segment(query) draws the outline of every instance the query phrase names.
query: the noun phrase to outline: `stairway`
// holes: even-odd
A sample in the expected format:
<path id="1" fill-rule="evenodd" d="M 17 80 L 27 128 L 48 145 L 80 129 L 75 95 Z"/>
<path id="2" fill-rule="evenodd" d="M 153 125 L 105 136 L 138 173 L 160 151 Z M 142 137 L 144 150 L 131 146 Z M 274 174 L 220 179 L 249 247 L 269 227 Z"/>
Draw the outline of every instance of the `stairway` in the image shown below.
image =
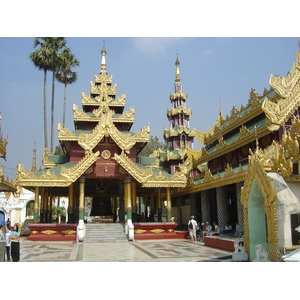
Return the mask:
<path id="1" fill-rule="evenodd" d="M 86 228 L 86 232 L 85 236 L 83 240 L 84 243 L 119 243 L 128 242 L 128 240 L 124 231 L 124 224 L 116 223 L 87 223 L 89 224 L 85 224 Z"/>

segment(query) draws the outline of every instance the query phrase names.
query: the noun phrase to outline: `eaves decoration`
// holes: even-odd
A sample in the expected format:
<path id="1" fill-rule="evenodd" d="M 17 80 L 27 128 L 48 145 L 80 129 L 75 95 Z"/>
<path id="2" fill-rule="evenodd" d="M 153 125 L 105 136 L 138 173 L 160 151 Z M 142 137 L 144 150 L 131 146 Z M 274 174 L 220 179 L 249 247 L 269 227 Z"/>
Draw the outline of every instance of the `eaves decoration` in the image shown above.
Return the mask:
<path id="1" fill-rule="evenodd" d="M 272 124 L 270 127 L 272 130 L 276 130 L 285 123 L 298 107 L 300 104 L 300 52 L 297 52 L 296 56 L 296 60 L 291 70 L 286 77 L 282 77 L 271 75 L 269 82 L 270 86 L 276 91 L 277 95 L 275 98 L 271 99 L 267 97 L 264 101 L 262 107 L 263 110 L 270 120 Z"/>
<path id="2" fill-rule="evenodd" d="M 173 108 L 170 110 L 167 109 L 167 116 L 169 117 L 180 114 L 181 113 L 185 114 L 186 115 L 191 116 L 192 114 L 192 109 L 190 108 L 185 108 L 182 104 L 181 106 L 177 108 Z"/>
<path id="3" fill-rule="evenodd" d="M 292 120 L 292 125 L 290 131 L 283 134 L 281 144 L 275 141 L 267 148 L 262 150 L 257 147 L 255 154 L 260 161 L 267 173 L 268 172 L 276 172 L 280 173 L 285 179 L 289 180 L 293 170 L 293 164 L 299 162 L 300 158 L 299 150 L 300 136 L 300 121 L 297 117 Z M 255 155 L 250 151 L 251 155 Z"/>
<path id="4" fill-rule="evenodd" d="M 225 119 L 221 110 L 219 110 L 219 114 L 217 119 L 215 123 L 211 129 L 205 132 L 197 130 L 195 136 L 202 144 L 207 145 L 211 144 L 218 139 L 220 135 L 224 135 L 237 127 L 241 126 L 245 123 L 262 113 L 262 105 L 261 100 L 263 96 L 257 94 L 257 92 L 253 89 L 251 89 L 249 99 L 247 104 L 245 107 L 242 105 L 239 111 L 235 106 L 232 108 L 230 116 L 226 116 Z M 264 94 L 269 93 L 265 89 Z"/>
<path id="5" fill-rule="evenodd" d="M 218 186 L 229 185 L 235 183 L 244 181 L 247 174 L 247 166 L 239 166 L 235 171 L 228 163 L 225 170 L 222 174 L 218 173 L 214 175 L 211 173 L 210 169 L 204 170 L 201 178 L 197 177 L 188 177 L 186 187 L 183 189 L 173 190 L 172 193 L 173 196 L 178 196 L 183 195 L 189 193 L 193 193 L 218 187 Z"/>
<path id="6" fill-rule="evenodd" d="M 244 126 L 241 126 L 236 140 L 235 140 L 230 143 L 224 140 L 223 136 L 219 136 L 217 145 L 214 150 L 209 152 L 204 148 L 197 150 L 193 150 L 188 147 L 187 154 L 188 156 L 193 163 L 194 167 L 216 158 L 227 153 L 239 148 L 249 143 L 266 135 L 270 132 L 268 125 L 270 123 L 265 122 L 261 128 L 254 127 L 254 133 L 249 130 Z"/>
<path id="7" fill-rule="evenodd" d="M 71 167 L 67 167 L 61 166 L 36 173 L 24 169 L 24 166 L 18 163 L 17 169 L 16 180 L 17 184 L 23 187 L 34 187 L 32 186 L 41 187 L 53 186 L 58 187 L 66 187 L 77 180 L 93 163 L 97 160 L 100 153 L 98 150 L 96 153 L 90 153 L 86 155 L 77 163 Z"/>
<path id="8" fill-rule="evenodd" d="M 161 170 L 157 171 L 156 169 L 156 165 L 148 167 L 144 167 L 142 168 L 130 160 L 126 154 L 122 151 L 121 155 L 115 154 L 114 158 L 120 165 L 123 168 L 144 187 L 185 187 L 187 179 L 187 175 L 190 170 L 190 163 L 188 158 L 184 163 L 179 165 L 180 171 L 175 173 L 174 175 L 169 174 L 162 171 Z"/>
<path id="9" fill-rule="evenodd" d="M 114 111 L 107 109 L 106 111 L 102 110 L 102 115 L 98 123 L 95 127 L 91 133 L 82 133 L 78 136 L 73 133 L 67 129 L 64 129 L 59 123 L 58 130 L 58 140 L 69 141 L 78 141 L 78 144 L 85 150 L 85 154 L 91 152 L 104 136 L 108 137 L 110 136 L 120 148 L 128 153 L 133 146 L 138 142 L 148 142 L 149 140 L 150 126 L 143 127 L 139 132 L 134 135 L 130 133 L 126 133 L 120 132 L 114 124 L 113 117 Z"/>
<path id="10" fill-rule="evenodd" d="M 81 110 L 77 108 L 79 107 L 75 104 L 73 104 L 73 117 L 74 121 L 89 122 L 98 122 L 99 120 L 102 116 L 104 112 L 107 108 L 107 106 L 101 106 L 97 109 L 92 110 L 93 116 L 92 116 Z M 113 117 L 113 121 L 119 123 L 130 123 L 134 122 L 134 117 L 135 111 L 133 107 L 131 107 L 129 111 L 125 112 L 121 115 L 117 117 Z"/>

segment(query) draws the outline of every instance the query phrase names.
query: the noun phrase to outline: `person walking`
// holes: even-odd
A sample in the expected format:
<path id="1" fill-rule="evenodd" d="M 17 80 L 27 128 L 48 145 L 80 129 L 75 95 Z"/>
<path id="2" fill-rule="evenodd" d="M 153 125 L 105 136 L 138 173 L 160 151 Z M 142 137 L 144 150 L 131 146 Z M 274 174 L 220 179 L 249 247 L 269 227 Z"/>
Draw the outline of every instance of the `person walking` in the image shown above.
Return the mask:
<path id="1" fill-rule="evenodd" d="M 11 253 L 12 261 L 14 262 L 18 262 L 20 259 L 20 232 L 18 228 L 18 225 L 15 225 L 9 236 L 9 238 L 11 241 Z"/>
<path id="2" fill-rule="evenodd" d="M 191 218 L 188 223 L 189 234 L 193 243 L 196 243 L 196 234 L 197 222 L 195 221 L 194 216 L 191 216 Z"/>
<path id="3" fill-rule="evenodd" d="M 11 262 L 10 248 L 11 244 L 11 240 L 9 238 L 11 232 L 10 228 L 11 227 L 6 225 L 6 257 L 8 262 Z"/>
<path id="4" fill-rule="evenodd" d="M 5 259 L 5 241 L 6 243 L 5 236 L 5 226 L 1 226 L 0 231 L 0 262 L 3 262 Z"/>

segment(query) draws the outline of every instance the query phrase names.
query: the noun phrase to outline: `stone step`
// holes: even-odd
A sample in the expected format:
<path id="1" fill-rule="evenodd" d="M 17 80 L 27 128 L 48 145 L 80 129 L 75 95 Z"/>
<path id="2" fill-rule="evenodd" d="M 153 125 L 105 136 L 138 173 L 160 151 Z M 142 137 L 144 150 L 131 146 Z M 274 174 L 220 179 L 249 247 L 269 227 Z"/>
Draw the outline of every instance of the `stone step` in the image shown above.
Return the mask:
<path id="1" fill-rule="evenodd" d="M 128 242 L 128 240 L 124 231 L 124 227 L 122 224 L 116 223 L 95 223 L 91 224 L 86 224 L 86 234 L 84 238 L 83 242 L 88 243 L 109 243 L 124 242 Z"/>

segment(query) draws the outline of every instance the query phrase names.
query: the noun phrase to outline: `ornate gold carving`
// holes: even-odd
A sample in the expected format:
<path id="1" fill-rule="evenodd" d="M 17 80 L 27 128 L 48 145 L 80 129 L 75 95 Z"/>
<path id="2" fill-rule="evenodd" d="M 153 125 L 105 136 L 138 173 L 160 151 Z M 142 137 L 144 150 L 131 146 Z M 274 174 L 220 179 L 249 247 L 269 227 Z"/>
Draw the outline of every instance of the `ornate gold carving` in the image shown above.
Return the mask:
<path id="1" fill-rule="evenodd" d="M 111 156 L 111 152 L 108 150 L 104 150 L 103 152 L 102 150 L 101 157 L 104 159 L 109 159 Z"/>
<path id="2" fill-rule="evenodd" d="M 141 234 L 147 231 L 148 230 L 136 229 L 133 231 L 137 234 Z"/>
<path id="3" fill-rule="evenodd" d="M 277 195 L 275 186 L 273 180 L 268 177 L 266 171 L 265 171 L 259 155 L 252 153 L 249 157 L 248 174 L 241 190 L 241 202 L 243 206 L 244 214 L 245 241 L 245 251 L 249 253 L 250 251 L 249 231 L 248 208 L 248 204 L 249 196 L 253 181 L 256 180 L 259 186 L 261 191 L 264 198 L 264 208 L 266 213 L 268 233 L 268 243 L 275 245 L 278 245 L 277 226 L 276 207 L 276 203 Z"/>
<path id="4" fill-rule="evenodd" d="M 178 91 L 178 92 L 171 94 L 170 95 L 170 100 L 173 100 L 178 98 L 182 98 L 183 100 L 187 100 L 188 96 L 187 94 L 182 92 L 183 91 Z"/>
<path id="5" fill-rule="evenodd" d="M 65 231 L 60 231 L 63 233 L 68 235 L 76 233 L 76 231 L 72 230 L 63 230 Z"/>
<path id="6" fill-rule="evenodd" d="M 43 231 L 40 232 L 47 235 L 51 235 L 57 233 L 57 231 L 51 230 L 45 230 Z"/>
<path id="7" fill-rule="evenodd" d="M 74 182 L 94 163 L 97 159 L 99 155 L 99 150 L 95 153 L 88 154 L 80 161 L 72 167 L 67 168 L 62 166 L 57 169 L 55 174 L 53 169 L 49 169 L 42 172 L 34 173 L 30 171 L 26 171 L 24 168 L 19 162 L 17 168 L 16 182 L 21 186 L 27 187 L 34 186 L 61 186 L 59 187 L 68 186 L 73 182 Z"/>
<path id="8" fill-rule="evenodd" d="M 30 232 L 32 233 L 30 234 L 34 234 L 34 235 L 38 233 L 38 231 L 34 230 Z"/>
<path id="9" fill-rule="evenodd" d="M 192 114 L 192 109 L 190 108 L 185 108 L 182 104 L 181 106 L 177 108 L 173 108 L 170 110 L 167 109 L 167 116 L 169 117 L 180 114 L 181 113 L 185 114 L 186 115 L 191 116 Z"/>
<path id="10" fill-rule="evenodd" d="M 157 228 L 157 229 L 150 230 L 150 232 L 156 233 L 160 234 L 159 233 L 165 232 L 165 230 Z"/>
<path id="11" fill-rule="evenodd" d="M 294 112 L 300 104 L 300 70 L 299 66 L 300 56 L 300 52 L 297 52 L 296 61 L 291 71 L 287 75 L 286 77 L 282 77 L 271 75 L 269 83 L 272 88 L 277 92 L 277 96 L 272 99 L 267 97 L 266 98 L 263 103 L 262 108 L 270 120 L 272 124 L 279 125 L 283 125 L 287 120 Z"/>

